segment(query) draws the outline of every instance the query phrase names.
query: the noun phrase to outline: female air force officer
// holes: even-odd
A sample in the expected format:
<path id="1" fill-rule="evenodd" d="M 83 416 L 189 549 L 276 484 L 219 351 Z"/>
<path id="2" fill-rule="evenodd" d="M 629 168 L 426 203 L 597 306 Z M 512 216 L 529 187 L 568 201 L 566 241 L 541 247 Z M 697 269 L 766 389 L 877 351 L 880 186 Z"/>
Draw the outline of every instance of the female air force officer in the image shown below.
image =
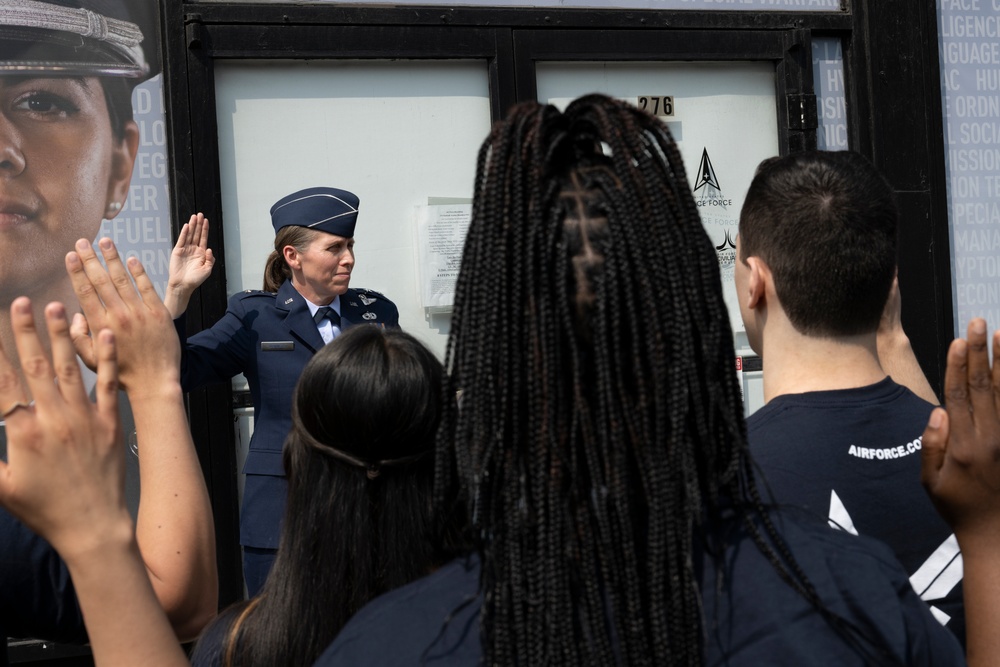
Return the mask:
<path id="1" fill-rule="evenodd" d="M 264 291 L 250 290 L 230 297 L 226 314 L 213 327 L 187 338 L 182 359 L 182 385 L 188 391 L 211 382 L 225 381 L 242 372 L 248 380 L 254 409 L 254 429 L 244 470 L 246 476 L 241 516 L 244 574 L 249 594 L 253 597 L 264 583 L 276 553 L 287 488 L 282 461 L 282 444 L 290 429 L 293 392 L 302 370 L 313 354 L 347 327 L 360 324 L 398 327 L 397 306 L 377 292 L 348 288 L 354 264 L 354 231 L 358 213 L 359 197 L 347 191 L 319 186 L 296 192 L 279 200 L 270 210 L 275 236 L 274 249 L 265 266 Z M 172 257 L 166 302 L 176 319 L 183 312 L 193 290 L 209 276 L 214 259 L 207 247 L 207 221 L 199 214 L 183 227 Z M 176 320 L 181 339 L 185 340 L 183 318 Z"/>

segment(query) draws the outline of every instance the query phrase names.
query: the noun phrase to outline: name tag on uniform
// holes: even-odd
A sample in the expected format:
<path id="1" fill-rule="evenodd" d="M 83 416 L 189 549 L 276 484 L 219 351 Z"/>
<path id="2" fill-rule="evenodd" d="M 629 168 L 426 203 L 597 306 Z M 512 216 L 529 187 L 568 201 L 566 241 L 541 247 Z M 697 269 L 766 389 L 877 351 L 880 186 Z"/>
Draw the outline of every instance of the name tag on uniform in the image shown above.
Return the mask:
<path id="1" fill-rule="evenodd" d="M 261 341 L 261 351 L 294 351 L 294 341 Z"/>

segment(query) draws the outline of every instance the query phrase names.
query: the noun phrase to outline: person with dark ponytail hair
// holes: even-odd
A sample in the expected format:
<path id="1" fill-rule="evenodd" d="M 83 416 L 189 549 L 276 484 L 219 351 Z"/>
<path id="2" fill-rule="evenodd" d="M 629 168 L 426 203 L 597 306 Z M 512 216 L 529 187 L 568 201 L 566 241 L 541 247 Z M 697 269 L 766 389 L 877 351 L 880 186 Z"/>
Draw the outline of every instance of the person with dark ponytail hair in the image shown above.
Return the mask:
<path id="1" fill-rule="evenodd" d="M 195 666 L 309 666 L 356 611 L 377 595 L 421 577 L 453 557 L 456 531 L 441 535 L 432 520 L 434 441 L 440 417 L 442 365 L 422 343 L 400 330 L 356 326 L 317 353 L 305 367 L 297 385 L 292 410 L 292 427 L 282 453 L 290 485 L 277 559 L 260 595 L 227 611 L 206 632 L 192 657 Z"/>
<path id="2" fill-rule="evenodd" d="M 240 542 L 243 547 L 244 578 L 251 598 L 259 592 L 275 559 L 287 488 L 280 447 L 291 425 L 292 393 L 301 370 L 317 351 L 354 324 L 398 327 L 398 311 L 394 303 L 378 292 L 348 287 L 354 265 L 354 234 L 360 201 L 355 194 L 337 188 L 319 187 L 298 191 L 280 199 L 271 209 L 271 220 L 276 233 L 274 249 L 267 261 L 262 291 L 250 290 L 231 296 L 225 315 L 213 327 L 186 338 L 183 316 L 192 293 L 210 275 L 215 259 L 207 244 L 208 222 L 200 212 L 183 225 L 171 257 L 165 304 L 173 316 L 183 344 L 182 385 L 187 391 L 243 373 L 248 382 L 254 409 L 254 428 L 244 469 L 246 476 L 241 514 Z"/>
<path id="3" fill-rule="evenodd" d="M 476 552 L 372 602 L 349 623 L 315 665 L 562 665 L 961 664 L 961 648 L 930 614 L 885 546 L 765 506 L 759 495 L 747 446 L 731 331 L 714 250 L 701 224 L 677 146 L 662 122 L 622 102 L 593 94 L 572 102 L 565 112 L 533 102 L 517 106 L 492 131 L 479 153 L 472 215 L 456 292 L 436 461 L 436 504 L 445 512 L 456 502 L 467 507 Z"/>
<path id="4" fill-rule="evenodd" d="M 278 292 L 283 284 L 294 277 L 291 268 L 283 255 L 282 249 L 287 246 L 293 247 L 300 253 L 304 253 L 317 234 L 305 226 L 291 225 L 282 228 L 275 234 L 274 249 L 267 258 L 265 265 L 262 290 L 274 293 Z"/>

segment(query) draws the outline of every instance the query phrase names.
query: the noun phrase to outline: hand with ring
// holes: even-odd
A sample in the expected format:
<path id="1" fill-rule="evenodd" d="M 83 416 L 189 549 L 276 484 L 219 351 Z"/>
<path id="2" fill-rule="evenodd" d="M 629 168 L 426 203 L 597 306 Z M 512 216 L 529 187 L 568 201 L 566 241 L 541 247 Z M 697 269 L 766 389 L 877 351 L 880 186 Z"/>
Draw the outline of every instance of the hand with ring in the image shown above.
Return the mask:
<path id="1" fill-rule="evenodd" d="M 0 502 L 65 555 L 97 548 L 112 535 L 132 534 L 132 523 L 125 504 L 123 485 L 124 468 L 118 412 L 117 377 L 114 341 L 111 332 L 103 332 L 96 341 L 98 368 L 95 405 L 89 399 L 70 336 L 64 305 L 52 303 L 45 310 L 46 325 L 51 342 L 52 357 L 47 356 L 38 334 L 28 298 L 16 298 L 11 307 L 11 321 L 21 369 L 34 403 L 29 403 L 10 358 L 10 350 L 0 354 L 0 405 L 6 406 L 3 413 L 8 437 L 8 462 L 0 466 Z"/>
<path id="2" fill-rule="evenodd" d="M 72 578 L 97 665 L 131 665 L 139 654 L 145 664 L 173 667 L 188 664 L 150 582 L 125 500 L 125 462 L 118 408 L 118 375 L 114 333 L 103 329 L 95 336 L 93 349 L 97 365 L 96 404 L 89 399 L 69 331 L 65 306 L 51 302 L 44 311 L 51 347 L 51 358 L 45 351 L 37 331 L 29 298 L 19 297 L 11 306 L 12 330 L 25 383 L 35 402 L 30 405 L 7 350 L 0 350 L 0 400 L 6 421 L 8 462 L 0 462 L 0 503 L 53 545 L 64 560 Z"/>
<path id="3" fill-rule="evenodd" d="M 0 413 L 0 420 L 4 420 L 16 410 L 22 408 L 30 408 L 32 403 L 28 403 L 20 401 L 16 401 Z"/>

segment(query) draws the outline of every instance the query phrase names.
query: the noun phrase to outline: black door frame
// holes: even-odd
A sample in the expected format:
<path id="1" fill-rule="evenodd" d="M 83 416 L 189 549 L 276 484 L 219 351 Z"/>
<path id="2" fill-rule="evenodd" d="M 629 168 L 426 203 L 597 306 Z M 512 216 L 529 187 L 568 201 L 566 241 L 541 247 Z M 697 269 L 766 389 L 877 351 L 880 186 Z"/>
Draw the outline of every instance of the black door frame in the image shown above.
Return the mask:
<path id="1" fill-rule="evenodd" d="M 811 40 L 819 36 L 839 38 L 843 44 L 850 147 L 871 157 L 896 190 L 904 220 L 900 232 L 900 278 L 903 289 L 903 318 L 917 355 L 935 388 L 943 377 L 944 350 L 952 335 L 951 275 L 933 3 L 914 3 L 910 0 L 846 0 L 842 12 L 765 12 L 502 8 L 425 6 L 348 6 L 332 4 L 289 4 L 178 2 L 161 0 L 161 21 L 168 128 L 168 149 L 173 172 L 172 197 L 176 232 L 188 211 L 202 210 L 215 222 L 210 240 L 220 264 L 211 280 L 196 294 L 189 308 L 188 329 L 193 332 L 216 321 L 225 312 L 226 292 L 213 64 L 220 59 L 481 59 L 488 61 L 492 118 L 496 121 L 515 101 L 534 98 L 534 62 L 541 60 L 769 60 L 775 63 L 779 111 L 779 142 L 783 152 L 815 147 L 816 110 L 812 79 Z M 195 391 L 188 397 L 192 428 L 214 502 L 223 604 L 242 596 L 236 501 L 236 452 L 233 443 L 233 395 L 228 385 Z"/>

